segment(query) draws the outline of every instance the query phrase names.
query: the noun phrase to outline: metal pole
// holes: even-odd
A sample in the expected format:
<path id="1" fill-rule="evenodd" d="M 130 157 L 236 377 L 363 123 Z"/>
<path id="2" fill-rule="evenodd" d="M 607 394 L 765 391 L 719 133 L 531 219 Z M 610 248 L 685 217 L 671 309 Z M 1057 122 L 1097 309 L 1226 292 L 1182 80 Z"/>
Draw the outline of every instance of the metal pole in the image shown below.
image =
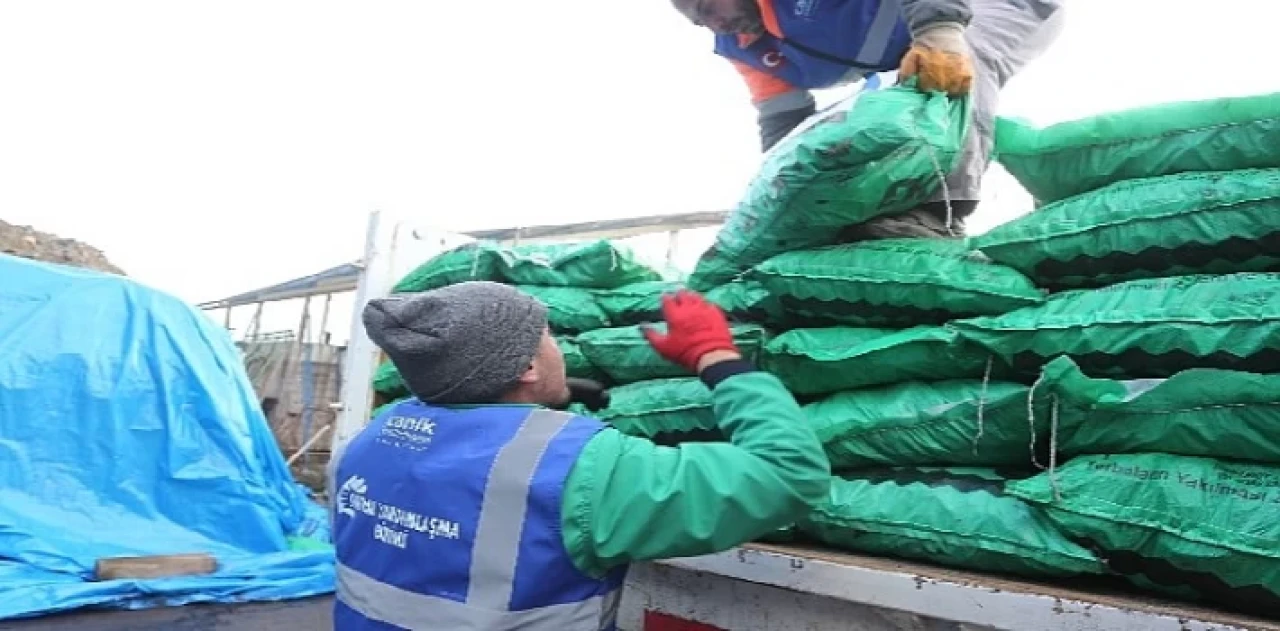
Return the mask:
<path id="1" fill-rule="evenodd" d="M 315 384 L 314 355 L 315 346 L 321 344 L 324 337 L 327 326 L 332 298 L 332 293 L 326 294 L 319 327 L 316 331 L 316 341 L 306 341 L 306 359 L 304 365 L 304 403 L 303 434 L 305 438 L 310 432 L 317 389 Z M 314 443 L 316 438 L 328 432 L 332 427 L 328 426 L 307 441 L 307 445 Z M 306 464 L 310 464 L 309 452 L 305 459 Z"/>
<path id="2" fill-rule="evenodd" d="M 319 328 L 317 330 L 317 343 L 320 343 L 324 341 L 324 336 L 327 330 L 327 323 L 329 318 L 330 310 L 333 294 L 331 293 L 325 295 L 325 299 Z"/>
<path id="3" fill-rule="evenodd" d="M 363 269 L 355 292 L 348 344 L 343 363 L 343 376 L 340 386 L 341 397 L 335 431 L 331 433 L 331 463 L 326 475 L 326 490 L 331 499 L 336 491 L 333 475 L 333 468 L 341 457 L 346 442 L 362 428 L 367 420 L 372 394 L 370 381 L 377 359 L 377 349 L 365 332 L 360 317 L 361 310 L 370 299 L 387 295 L 391 288 L 392 263 L 385 248 L 394 247 L 394 239 L 386 240 L 383 236 L 395 226 L 383 226 L 380 212 L 374 210 L 369 217 L 361 265 Z"/>
<path id="4" fill-rule="evenodd" d="M 678 230 L 671 230 L 668 234 L 668 244 L 666 256 L 666 263 L 669 268 L 675 267 L 675 261 L 678 251 L 678 246 L 680 231 Z"/>
<path id="5" fill-rule="evenodd" d="M 250 325 L 247 329 L 246 334 L 246 339 L 251 339 L 260 333 L 261 325 L 261 319 L 265 302 L 259 302 L 257 303 L 255 312 L 252 318 Z"/>
<path id="6" fill-rule="evenodd" d="M 300 387 L 300 404 L 302 416 L 302 433 L 301 437 L 304 443 L 310 438 L 311 412 L 314 385 L 312 355 L 313 345 L 308 343 L 310 323 L 310 312 L 311 296 L 307 296 L 304 301 L 295 348 L 300 352 L 300 369 L 299 373 Z"/>

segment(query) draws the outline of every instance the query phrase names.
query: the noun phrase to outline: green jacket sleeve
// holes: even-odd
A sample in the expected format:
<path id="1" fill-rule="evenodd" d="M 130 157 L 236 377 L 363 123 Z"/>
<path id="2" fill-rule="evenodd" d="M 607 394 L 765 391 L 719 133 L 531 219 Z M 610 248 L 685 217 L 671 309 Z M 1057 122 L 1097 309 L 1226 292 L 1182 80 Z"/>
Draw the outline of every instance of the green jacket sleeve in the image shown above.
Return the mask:
<path id="1" fill-rule="evenodd" d="M 598 577 L 610 568 L 636 561 L 707 554 L 728 549 L 793 523 L 826 495 L 830 481 L 830 463 L 793 397 L 774 376 L 760 371 L 733 375 L 714 386 L 713 409 L 729 443 L 689 443 L 672 449 L 607 428 L 588 442 L 568 477 L 562 502 L 562 526 L 564 543 L 579 570 Z"/>

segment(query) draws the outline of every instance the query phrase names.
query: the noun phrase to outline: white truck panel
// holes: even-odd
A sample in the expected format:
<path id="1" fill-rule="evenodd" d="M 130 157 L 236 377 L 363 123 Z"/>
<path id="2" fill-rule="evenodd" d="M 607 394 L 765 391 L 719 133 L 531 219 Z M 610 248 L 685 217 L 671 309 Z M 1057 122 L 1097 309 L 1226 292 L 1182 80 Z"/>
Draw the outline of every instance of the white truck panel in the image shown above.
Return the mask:
<path id="1" fill-rule="evenodd" d="M 338 415 L 337 429 L 332 438 L 331 452 L 335 461 L 346 443 L 368 423 L 372 400 L 371 381 L 379 359 L 379 350 L 366 335 L 360 315 L 364 306 L 370 299 L 387 296 L 398 280 L 424 262 L 439 254 L 475 240 L 464 235 L 436 230 L 410 222 L 384 217 L 377 211 L 369 216 L 364 252 L 361 262 L 363 269 L 357 285 L 341 394 L 342 407 Z"/>
<path id="2" fill-rule="evenodd" d="M 638 631 L 646 609 L 734 631 L 828 630 L 877 631 L 998 629 L 1004 631 L 1280 631 L 1280 620 L 1265 621 L 1113 591 L 1094 592 L 883 559 L 786 546 L 748 545 L 718 554 L 639 565 L 629 578 L 620 611 L 622 629 Z"/>
<path id="3" fill-rule="evenodd" d="M 644 626 L 646 612 L 662 613 L 683 620 L 713 625 L 717 628 L 736 631 L 943 631 L 986 631 L 987 627 L 960 625 L 833 597 L 686 569 L 669 563 L 636 564 L 628 577 L 619 610 L 619 629 L 623 631 L 664 631 Z"/>

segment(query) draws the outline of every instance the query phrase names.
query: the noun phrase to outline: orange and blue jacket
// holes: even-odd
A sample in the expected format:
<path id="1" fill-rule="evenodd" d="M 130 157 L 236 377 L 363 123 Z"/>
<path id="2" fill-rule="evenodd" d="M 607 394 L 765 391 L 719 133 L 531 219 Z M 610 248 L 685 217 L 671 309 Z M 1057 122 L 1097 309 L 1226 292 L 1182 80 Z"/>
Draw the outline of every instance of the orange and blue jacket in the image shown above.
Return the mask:
<path id="1" fill-rule="evenodd" d="M 762 117 L 813 106 L 809 90 L 831 87 L 876 73 L 895 69 L 910 46 L 911 32 L 931 23 L 949 21 L 968 24 L 971 15 L 967 0 L 758 0 L 766 32 L 760 36 L 716 35 L 715 52 L 729 59 L 741 74 Z"/>

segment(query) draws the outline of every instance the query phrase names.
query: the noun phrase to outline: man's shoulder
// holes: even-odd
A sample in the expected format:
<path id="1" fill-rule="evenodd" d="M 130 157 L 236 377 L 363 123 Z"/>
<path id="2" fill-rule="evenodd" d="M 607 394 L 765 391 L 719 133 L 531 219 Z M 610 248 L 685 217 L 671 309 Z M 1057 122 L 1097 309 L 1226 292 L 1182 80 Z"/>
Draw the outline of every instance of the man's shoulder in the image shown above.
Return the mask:
<path id="1" fill-rule="evenodd" d="M 890 0 L 762 0 L 761 5 L 772 9 L 773 13 L 780 18 L 791 17 L 803 19 L 812 17 L 816 15 L 825 15 L 852 6 L 860 6 L 869 4 L 876 5 Z"/>

